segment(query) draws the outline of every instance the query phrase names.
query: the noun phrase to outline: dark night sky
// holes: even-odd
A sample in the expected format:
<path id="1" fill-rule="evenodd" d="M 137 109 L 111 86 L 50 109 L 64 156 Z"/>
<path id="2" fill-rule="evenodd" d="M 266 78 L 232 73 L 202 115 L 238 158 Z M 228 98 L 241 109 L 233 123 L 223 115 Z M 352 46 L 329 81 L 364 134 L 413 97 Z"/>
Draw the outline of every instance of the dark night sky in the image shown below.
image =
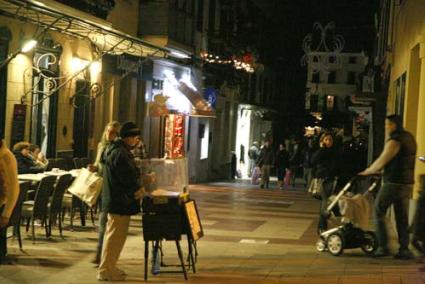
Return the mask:
<path id="1" fill-rule="evenodd" d="M 377 5 L 374 0 L 299 0 L 295 1 L 283 0 L 252 0 L 267 16 L 268 21 L 265 27 L 263 62 L 273 66 L 280 75 L 283 83 L 283 91 L 280 110 L 289 115 L 302 112 L 304 108 L 304 98 L 306 79 L 306 68 L 300 65 L 300 59 L 303 54 L 302 41 L 307 34 L 312 32 L 312 26 L 315 21 L 320 22 L 323 26 L 332 21 L 336 23 L 336 32 L 344 37 L 346 43 L 343 51 L 350 52 L 364 52 L 369 53 L 373 51 L 374 37 L 374 17 Z"/>

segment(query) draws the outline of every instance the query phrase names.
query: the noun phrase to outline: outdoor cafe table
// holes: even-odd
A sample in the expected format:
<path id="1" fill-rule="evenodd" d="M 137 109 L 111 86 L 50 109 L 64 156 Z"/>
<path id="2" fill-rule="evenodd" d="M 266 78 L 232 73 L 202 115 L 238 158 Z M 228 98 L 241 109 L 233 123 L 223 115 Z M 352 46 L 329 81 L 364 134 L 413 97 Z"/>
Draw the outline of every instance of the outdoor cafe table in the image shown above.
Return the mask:
<path id="1" fill-rule="evenodd" d="M 59 176 L 67 174 L 71 174 L 74 178 L 78 176 L 79 170 L 77 169 L 73 169 L 75 170 L 67 171 L 63 170 L 57 171 L 47 171 L 42 173 L 34 174 L 19 174 L 18 177 L 19 180 L 36 182 L 40 182 L 43 177 L 47 176 L 51 176 L 51 175 L 59 177 Z"/>

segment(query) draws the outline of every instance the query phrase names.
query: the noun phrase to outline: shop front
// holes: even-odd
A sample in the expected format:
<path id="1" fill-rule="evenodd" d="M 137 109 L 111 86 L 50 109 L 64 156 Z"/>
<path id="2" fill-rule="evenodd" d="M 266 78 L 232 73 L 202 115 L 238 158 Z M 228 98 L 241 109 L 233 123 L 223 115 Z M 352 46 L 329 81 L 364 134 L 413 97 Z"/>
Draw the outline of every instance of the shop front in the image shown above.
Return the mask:
<path id="1" fill-rule="evenodd" d="M 272 133 L 272 121 L 266 120 L 265 114 L 270 112 L 271 110 L 266 108 L 253 105 L 240 104 L 238 108 L 238 116 L 236 138 L 236 147 L 235 152 L 237 164 L 236 166 L 238 178 L 247 178 L 250 174 L 252 166 L 248 156 L 248 151 L 254 141 L 260 142 L 260 144 L 267 140 L 271 141 Z"/>
<path id="2" fill-rule="evenodd" d="M 153 64 L 151 80 L 147 82 L 145 92 L 145 98 L 147 102 L 147 115 L 145 119 L 143 137 L 148 149 L 149 157 L 154 158 L 177 159 L 185 159 L 189 160 L 189 176 L 197 175 L 192 170 L 197 167 L 197 162 L 208 158 L 209 146 L 209 118 L 214 117 L 214 113 L 212 108 L 209 103 L 205 100 L 195 85 L 196 80 L 195 73 L 191 67 L 185 66 L 169 60 L 161 59 L 154 59 Z"/>

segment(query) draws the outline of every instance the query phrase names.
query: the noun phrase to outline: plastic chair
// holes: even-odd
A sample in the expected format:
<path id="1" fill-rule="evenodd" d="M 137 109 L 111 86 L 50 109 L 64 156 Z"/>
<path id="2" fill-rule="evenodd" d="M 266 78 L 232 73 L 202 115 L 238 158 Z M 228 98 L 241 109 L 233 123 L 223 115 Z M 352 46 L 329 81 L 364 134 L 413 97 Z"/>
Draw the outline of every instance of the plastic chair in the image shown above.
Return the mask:
<path id="1" fill-rule="evenodd" d="M 56 221 L 58 221 L 59 232 L 61 237 L 63 237 L 62 232 L 62 208 L 63 198 L 66 190 L 69 186 L 72 180 L 72 174 L 66 174 L 59 177 L 55 186 L 52 196 L 51 200 L 48 205 L 48 233 L 51 237 L 52 228 L 52 224 L 56 224 Z"/>
<path id="2" fill-rule="evenodd" d="M 35 230 L 34 225 L 35 219 L 39 219 L 45 227 L 46 235 L 48 239 L 49 235 L 47 223 L 48 211 L 48 206 L 49 198 L 53 191 L 57 178 L 56 176 L 45 176 L 40 182 L 36 192 L 34 201 L 25 201 L 23 205 L 22 212 L 22 217 L 26 218 L 27 222 L 26 227 L 27 232 L 31 221 L 32 233 L 32 238 L 33 244 L 35 241 Z"/>
<path id="3" fill-rule="evenodd" d="M 7 227 L 13 227 L 13 229 L 14 235 L 18 237 L 19 247 L 22 251 L 22 242 L 20 230 L 21 218 L 21 216 L 23 204 L 26 198 L 27 192 L 30 188 L 31 184 L 31 182 L 20 182 L 19 186 L 20 190 L 18 198 L 16 203 L 9 220 Z"/>
<path id="4" fill-rule="evenodd" d="M 50 171 L 54 168 L 57 168 L 56 161 L 56 159 L 50 158 L 48 159 L 46 160 L 48 160 L 48 164 L 46 168 L 46 171 Z"/>
<path id="5" fill-rule="evenodd" d="M 63 158 L 57 158 L 55 159 L 56 167 L 62 170 L 68 170 L 68 166 L 66 160 Z"/>
<path id="6" fill-rule="evenodd" d="M 85 168 L 86 167 L 90 164 L 90 160 L 88 158 L 84 157 L 82 158 L 80 158 L 80 160 L 81 168 Z"/>
<path id="7" fill-rule="evenodd" d="M 80 169 L 82 168 L 80 160 L 80 158 L 76 157 L 75 157 L 71 160 L 73 160 L 74 169 Z"/>

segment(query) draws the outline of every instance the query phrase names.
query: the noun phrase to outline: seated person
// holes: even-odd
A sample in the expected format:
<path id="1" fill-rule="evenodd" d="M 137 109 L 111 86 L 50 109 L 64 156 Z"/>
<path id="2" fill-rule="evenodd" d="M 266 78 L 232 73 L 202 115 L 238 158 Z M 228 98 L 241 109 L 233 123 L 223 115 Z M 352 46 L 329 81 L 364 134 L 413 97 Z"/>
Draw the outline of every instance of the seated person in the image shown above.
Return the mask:
<path id="1" fill-rule="evenodd" d="M 30 155 L 30 151 L 29 150 L 30 144 L 27 142 L 17 142 L 13 147 L 13 152 L 16 158 L 18 165 L 18 174 L 40 173 L 44 171 L 44 167 L 38 166 L 34 161 Z"/>
<path id="2" fill-rule="evenodd" d="M 46 169 L 48 164 L 48 160 L 46 159 L 39 146 L 35 144 L 30 144 L 29 149 L 31 159 L 32 158 L 36 165 L 37 165 Z"/>

